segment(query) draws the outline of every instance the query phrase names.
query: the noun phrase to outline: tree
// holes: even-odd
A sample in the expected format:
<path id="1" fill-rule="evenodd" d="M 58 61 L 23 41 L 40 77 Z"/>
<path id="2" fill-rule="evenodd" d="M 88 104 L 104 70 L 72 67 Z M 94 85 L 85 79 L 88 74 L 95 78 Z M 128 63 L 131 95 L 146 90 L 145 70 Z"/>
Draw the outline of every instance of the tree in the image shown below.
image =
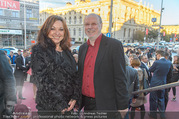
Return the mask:
<path id="1" fill-rule="evenodd" d="M 137 30 L 134 34 L 133 38 L 135 39 L 133 40 L 137 40 L 139 42 L 143 42 L 144 40 L 145 32 L 140 30 Z"/>
<path id="2" fill-rule="evenodd" d="M 148 37 L 150 40 L 156 39 L 158 36 L 158 30 L 152 29 L 153 30 L 149 30 Z"/>

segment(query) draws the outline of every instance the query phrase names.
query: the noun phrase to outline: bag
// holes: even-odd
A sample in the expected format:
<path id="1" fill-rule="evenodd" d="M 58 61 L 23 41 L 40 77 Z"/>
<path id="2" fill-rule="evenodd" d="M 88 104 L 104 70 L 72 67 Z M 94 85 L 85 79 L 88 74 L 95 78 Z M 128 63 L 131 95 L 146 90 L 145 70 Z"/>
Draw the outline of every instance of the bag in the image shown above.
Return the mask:
<path id="1" fill-rule="evenodd" d="M 134 80 L 132 83 L 129 87 L 128 91 L 129 95 L 129 97 L 132 97 L 132 93 L 134 90 L 134 86 L 136 78 L 136 76 Z"/>
<path id="2" fill-rule="evenodd" d="M 142 68 L 143 72 L 143 89 L 145 89 L 149 88 L 149 83 L 148 79 L 145 78 L 144 68 L 143 70 Z M 144 96 L 145 96 L 150 92 L 144 92 Z"/>
<path id="3" fill-rule="evenodd" d="M 32 75 L 32 72 L 31 67 L 27 72 L 27 74 Z"/>

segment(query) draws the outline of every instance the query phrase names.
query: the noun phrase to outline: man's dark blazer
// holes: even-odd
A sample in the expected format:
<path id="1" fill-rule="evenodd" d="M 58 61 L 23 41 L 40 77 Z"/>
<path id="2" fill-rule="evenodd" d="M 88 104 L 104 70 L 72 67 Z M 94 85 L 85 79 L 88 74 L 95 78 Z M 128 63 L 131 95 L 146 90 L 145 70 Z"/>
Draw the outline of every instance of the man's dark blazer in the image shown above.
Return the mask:
<path id="1" fill-rule="evenodd" d="M 19 86 L 23 86 L 24 80 L 27 74 L 28 73 L 26 73 L 29 68 L 30 67 L 23 67 L 24 65 L 23 57 L 22 56 L 18 56 L 16 60 L 16 68 L 14 73 L 16 80 L 16 85 Z M 29 63 L 27 62 L 29 61 L 25 60 L 25 65 Z"/>
<path id="2" fill-rule="evenodd" d="M 126 109 L 128 106 L 128 94 L 127 79 L 125 75 L 126 71 L 125 65 L 124 52 L 122 44 L 120 41 L 111 38 L 105 37 L 107 36 L 102 35 L 102 37 L 96 59 L 94 73 L 94 84 L 95 94 L 96 104 L 97 110 L 117 110 Z M 87 43 L 85 43 L 80 47 L 79 52 L 79 62 L 78 62 L 80 77 L 82 81 L 83 74 L 84 64 L 84 63 L 88 47 Z"/>
<path id="3" fill-rule="evenodd" d="M 139 67 L 144 68 L 145 68 L 147 73 L 149 82 L 151 81 L 151 77 L 152 77 L 151 73 L 144 63 L 142 62 L 141 61 L 141 66 Z"/>
<path id="4" fill-rule="evenodd" d="M 1 115 L 5 108 L 5 105 L 15 105 L 16 101 L 16 92 L 15 94 L 16 90 L 15 85 L 16 84 L 12 69 L 4 52 L 2 51 L 0 51 L 0 119 L 2 115 Z"/>
<path id="5" fill-rule="evenodd" d="M 170 72 L 171 63 L 166 60 L 165 58 L 161 58 L 160 60 L 156 60 L 153 64 L 149 69 L 150 72 L 153 72 L 153 75 L 151 79 L 150 85 L 151 87 L 156 86 L 162 85 L 166 84 L 166 81 L 168 73 L 170 73 L 169 70 Z"/>

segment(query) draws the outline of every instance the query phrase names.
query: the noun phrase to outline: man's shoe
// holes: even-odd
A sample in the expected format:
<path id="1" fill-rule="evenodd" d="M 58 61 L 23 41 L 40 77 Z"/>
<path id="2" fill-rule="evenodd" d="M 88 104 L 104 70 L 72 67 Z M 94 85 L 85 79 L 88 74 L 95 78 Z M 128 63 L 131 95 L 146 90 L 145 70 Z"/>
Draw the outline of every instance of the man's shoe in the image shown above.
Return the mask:
<path id="1" fill-rule="evenodd" d="M 19 99 L 24 100 L 27 98 L 21 97 L 19 97 Z"/>
<path id="2" fill-rule="evenodd" d="M 151 119 L 158 119 L 154 117 L 153 117 L 149 112 L 148 115 L 150 118 Z"/>

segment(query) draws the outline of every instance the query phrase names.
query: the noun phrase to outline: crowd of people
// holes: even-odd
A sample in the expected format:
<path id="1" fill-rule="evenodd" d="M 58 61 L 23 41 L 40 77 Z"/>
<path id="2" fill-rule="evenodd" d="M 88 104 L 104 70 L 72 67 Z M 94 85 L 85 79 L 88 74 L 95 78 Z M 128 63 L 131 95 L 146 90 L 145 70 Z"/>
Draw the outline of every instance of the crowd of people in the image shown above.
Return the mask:
<path id="1" fill-rule="evenodd" d="M 107 37 L 101 32 L 102 28 L 102 18 L 98 15 L 93 13 L 88 15 L 84 19 L 84 23 L 85 33 L 88 37 L 88 41 L 81 45 L 78 52 L 72 52 L 70 49 L 71 46 L 70 41 L 70 35 L 65 21 L 62 17 L 55 15 L 48 17 L 40 29 L 37 39 L 37 44 L 32 47 L 32 53 L 30 58 L 29 51 L 23 50 L 22 56 L 20 51 L 18 56 L 14 57 L 12 51 L 10 56 L 8 57 L 1 52 L 0 57 L 4 58 L 0 62 L 2 66 L 0 69 L 0 81 L 5 83 L 4 85 L 0 85 L 2 89 L 0 100 L 1 103 L 0 108 L 0 114 L 8 114 L 4 112 L 13 112 L 12 108 L 15 104 L 17 98 L 23 100 L 27 99 L 22 96 L 22 89 L 24 81 L 27 77 L 27 73 L 30 74 L 30 82 L 33 83 L 34 95 L 36 102 L 39 115 L 52 115 L 61 112 L 62 114 L 70 112 L 74 109 L 88 111 L 95 111 L 114 112 L 108 114 L 108 119 L 118 119 L 127 118 L 135 119 L 135 110 L 138 109 L 141 111 L 141 119 L 144 119 L 145 115 L 145 108 L 144 104 L 147 103 L 146 93 L 134 94 L 136 95 L 129 94 L 129 87 L 134 84 L 132 91 L 135 91 L 144 89 L 143 82 L 144 84 L 144 77 L 150 83 L 150 87 L 153 87 L 169 83 L 178 81 L 179 73 L 179 56 L 175 56 L 173 63 L 169 60 L 171 56 L 167 50 L 157 50 L 156 52 L 148 49 L 142 53 L 140 49 L 128 49 L 125 53 L 122 44 L 119 40 Z M 157 118 L 157 109 L 159 110 L 161 118 L 165 119 L 165 111 L 166 109 L 169 89 L 159 90 L 151 92 L 149 101 L 150 103 L 150 112 L 149 116 L 152 118 Z M 9 63 L 16 64 L 14 75 Z M 174 96 L 172 101 L 176 101 L 176 88 L 172 88 Z M 11 92 L 7 90 L 12 90 Z"/>

